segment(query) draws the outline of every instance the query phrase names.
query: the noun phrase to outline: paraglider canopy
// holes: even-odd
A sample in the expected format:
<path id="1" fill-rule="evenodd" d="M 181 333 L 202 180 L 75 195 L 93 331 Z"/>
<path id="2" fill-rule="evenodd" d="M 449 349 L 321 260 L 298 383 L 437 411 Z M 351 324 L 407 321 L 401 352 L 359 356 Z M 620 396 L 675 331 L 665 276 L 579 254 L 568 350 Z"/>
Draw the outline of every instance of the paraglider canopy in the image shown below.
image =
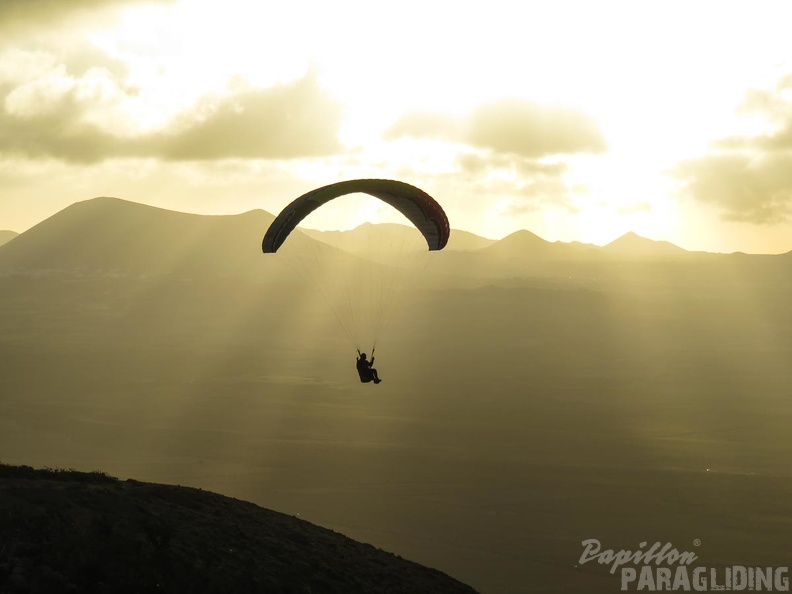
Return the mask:
<path id="1" fill-rule="evenodd" d="M 441 206 L 430 196 L 422 190 L 404 182 L 382 179 L 360 179 L 340 182 L 321 187 L 304 194 L 285 207 L 272 223 L 263 239 L 262 248 L 264 253 L 275 253 L 290 234 L 304 218 L 321 206 L 338 197 L 354 193 L 365 193 L 384 201 L 399 211 L 420 231 L 427 243 L 430 250 L 441 250 L 447 244 L 450 233 L 449 222 Z"/>
<path id="2" fill-rule="evenodd" d="M 328 306 L 352 345 L 359 349 L 364 344 L 375 347 L 391 320 L 392 312 L 401 299 L 407 287 L 416 288 L 406 280 L 415 277 L 432 251 L 443 250 L 449 239 L 450 229 L 448 220 L 441 206 L 425 192 L 405 182 L 382 179 L 357 179 L 330 184 L 308 192 L 290 203 L 277 216 L 267 230 L 262 243 L 263 253 L 276 253 Z M 415 229 L 401 225 L 361 225 L 351 231 L 342 247 L 305 237 L 309 241 L 294 241 L 287 238 L 313 212 L 337 198 L 344 197 L 326 208 L 331 211 L 337 205 L 345 211 L 342 220 L 358 220 L 361 212 L 347 212 L 346 206 L 360 207 L 361 203 L 349 194 L 366 194 L 389 205 L 404 216 Z M 426 243 L 420 242 L 416 228 Z"/>

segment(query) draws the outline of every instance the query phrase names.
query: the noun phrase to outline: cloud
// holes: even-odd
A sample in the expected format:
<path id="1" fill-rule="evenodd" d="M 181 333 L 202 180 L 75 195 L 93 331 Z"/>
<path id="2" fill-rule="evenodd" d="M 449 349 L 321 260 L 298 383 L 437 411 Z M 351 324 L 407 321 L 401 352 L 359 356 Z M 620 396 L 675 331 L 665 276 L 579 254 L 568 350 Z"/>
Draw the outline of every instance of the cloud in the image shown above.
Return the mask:
<path id="1" fill-rule="evenodd" d="M 176 0 L 1 0 L 0 5 L 0 31 L 45 27 L 55 24 L 60 25 L 65 18 L 77 15 L 94 15 L 100 11 L 115 9 L 132 4 L 149 4 L 153 3 L 172 4 Z"/>
<path id="2" fill-rule="evenodd" d="M 792 155 L 785 154 L 754 156 L 750 154 L 733 153 L 713 155 L 680 163 L 675 173 L 686 183 L 685 193 L 700 202 L 714 205 L 720 209 L 725 219 L 758 224 L 775 224 L 787 220 L 792 210 Z"/>
<path id="3" fill-rule="evenodd" d="M 482 105 L 463 117 L 454 117 L 437 112 L 415 111 L 406 114 L 385 132 L 385 139 L 392 139 L 405 136 L 442 139 L 466 144 L 472 147 L 486 149 L 499 153 L 515 155 L 536 159 L 549 156 L 582 153 L 602 153 L 607 147 L 603 136 L 595 122 L 582 112 L 559 106 L 543 105 L 520 99 L 504 99 Z"/>
<path id="4" fill-rule="evenodd" d="M 4 109 L 0 114 L 0 127 L 3 131 L 0 141 L 0 154 L 7 154 L 40 157 L 56 157 L 76 161 L 92 161 L 98 159 L 98 154 L 109 149 L 111 136 L 91 125 L 81 121 L 82 110 L 73 90 L 57 85 L 6 92 Z M 26 98 L 31 103 L 23 103 Z"/>
<path id="5" fill-rule="evenodd" d="M 476 194 L 486 200 L 501 201 L 508 195 L 510 204 L 499 211 L 506 216 L 517 216 L 553 207 L 575 212 L 574 192 L 566 179 L 567 165 L 558 159 L 578 153 L 598 153 L 606 150 L 606 144 L 597 124 L 583 113 L 563 107 L 542 105 L 519 99 L 507 99 L 485 104 L 462 116 L 430 111 L 414 111 L 404 114 L 383 135 L 386 140 L 404 138 L 431 139 L 466 145 L 455 158 L 460 177 L 476 187 Z"/>
<path id="6" fill-rule="evenodd" d="M 122 126 L 112 129 L 95 114 L 135 92 L 115 86 L 108 80 L 88 86 L 65 76 L 13 89 L 6 87 L 4 108 L 0 115 L 0 153 L 22 155 L 29 157 L 49 157 L 67 161 L 88 163 L 116 157 L 140 157 L 170 160 L 198 160 L 232 158 L 284 159 L 331 154 L 340 150 L 337 136 L 341 115 L 340 107 L 322 92 L 311 73 L 295 82 L 266 89 L 247 88 L 222 97 L 205 98 L 192 109 L 183 113 L 165 129 L 137 136 L 127 134 Z"/>
<path id="7" fill-rule="evenodd" d="M 604 140 L 595 123 L 584 114 L 567 108 L 552 106 L 545 106 L 520 100 L 505 100 L 480 106 L 470 117 L 469 139 L 474 146 L 490 148 L 498 152 L 503 152 L 536 158 L 550 155 L 603 152 L 606 148 Z"/>
<path id="8" fill-rule="evenodd" d="M 524 176 L 542 175 L 547 176 L 559 176 L 567 170 L 567 166 L 563 163 L 557 162 L 546 162 L 523 158 L 515 155 L 486 153 L 475 152 L 477 153 L 463 153 L 458 155 L 456 160 L 462 170 L 468 173 L 477 174 L 501 170 Z"/>
<path id="9" fill-rule="evenodd" d="M 501 211 L 508 216 L 534 212 L 547 207 L 555 207 L 573 211 L 572 191 L 564 177 L 568 169 L 566 164 L 558 162 L 546 162 L 529 159 L 515 155 L 486 152 L 484 153 L 467 153 L 458 155 L 456 160 L 462 173 L 478 184 L 482 192 L 492 195 L 508 195 L 511 199 L 510 205 Z"/>
<path id="10" fill-rule="evenodd" d="M 416 110 L 406 114 L 385 132 L 384 138 L 390 140 L 402 137 L 431 138 L 456 142 L 463 142 L 465 137 L 465 123 L 463 119 L 439 112 L 424 111 Z"/>
<path id="11" fill-rule="evenodd" d="M 684 182 L 683 193 L 694 200 L 720 208 L 725 219 L 756 224 L 776 224 L 789 220 L 792 209 L 792 104 L 785 93 L 792 85 L 792 76 L 786 76 L 780 80 L 774 91 L 753 90 L 747 93 L 739 112 L 762 115 L 771 128 L 770 132 L 748 136 L 730 137 L 716 140 L 713 144 L 714 153 L 701 158 L 684 161 L 677 165 L 674 174 Z"/>
<path id="12" fill-rule="evenodd" d="M 737 112 L 743 114 L 759 114 L 771 122 L 782 123 L 792 116 L 792 106 L 781 96 L 780 92 L 775 92 L 764 90 L 758 90 L 754 89 L 747 92 L 745 97 Z"/>
<path id="13" fill-rule="evenodd" d="M 617 213 L 621 215 L 630 215 L 640 213 L 645 213 L 652 212 L 653 208 L 651 202 L 638 202 L 626 205 L 621 207 L 616 210 Z"/>
<path id="14" fill-rule="evenodd" d="M 337 138 L 341 117 L 340 107 L 324 95 L 311 75 L 293 84 L 264 89 L 249 90 L 232 96 L 213 106 L 201 105 L 195 110 L 201 115 L 190 114 L 182 124 L 184 128 L 174 133 L 166 133 L 148 139 L 144 144 L 149 146 L 152 153 L 175 160 L 195 160 L 231 157 L 240 158 L 263 158 L 284 159 L 327 155 L 339 152 L 340 148 Z"/>
<path id="15" fill-rule="evenodd" d="M 520 215 L 539 211 L 550 207 L 561 208 L 574 213 L 577 209 L 573 202 L 570 189 L 564 180 L 558 177 L 540 176 L 520 184 L 514 194 L 512 202 L 500 213 L 507 216 Z"/>

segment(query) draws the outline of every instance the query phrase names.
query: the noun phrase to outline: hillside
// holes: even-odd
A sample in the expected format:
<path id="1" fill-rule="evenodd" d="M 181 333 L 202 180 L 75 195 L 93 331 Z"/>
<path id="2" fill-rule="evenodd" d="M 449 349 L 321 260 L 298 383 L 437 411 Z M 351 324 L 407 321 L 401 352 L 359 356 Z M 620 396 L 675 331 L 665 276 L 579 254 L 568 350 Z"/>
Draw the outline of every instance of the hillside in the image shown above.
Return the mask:
<path id="1" fill-rule="evenodd" d="M 2 465 L 0 469 L 0 503 L 4 512 L 0 518 L 0 591 L 54 592 L 58 591 L 132 593 L 153 592 L 227 593 L 231 592 L 292 593 L 337 593 L 474 594 L 474 590 L 440 572 L 422 566 L 302 520 L 248 503 L 197 489 L 133 481 L 120 481 L 101 473 L 41 470 Z"/>
<path id="2" fill-rule="evenodd" d="M 73 204 L 27 231 L 0 251 L 0 266 L 10 268 L 43 269 L 87 269 L 116 272 L 160 273 L 201 263 L 203 267 L 213 268 L 239 261 L 239 254 L 259 255 L 260 235 L 272 219 L 268 213 L 257 211 L 231 217 L 198 216 L 166 210 L 113 198 L 97 198 Z M 226 256 L 231 253 L 237 255 L 232 260 Z"/>
<path id="3" fill-rule="evenodd" d="M 452 229 L 451 235 L 446 250 L 468 251 L 472 251 L 484 248 L 494 244 L 497 240 L 487 238 L 465 231 Z"/>
<path id="4" fill-rule="evenodd" d="M 589 259 L 598 255 L 599 247 L 578 242 L 566 243 L 558 241 L 550 242 L 526 230 L 520 230 L 509 235 L 482 250 L 486 254 L 500 258 L 511 259 L 523 259 L 563 261 L 575 261 L 583 259 Z"/>
<path id="5" fill-rule="evenodd" d="M 365 241 L 365 250 L 378 249 L 386 249 L 395 237 L 400 242 L 409 243 L 423 249 L 427 246 L 415 228 L 405 225 L 389 223 L 375 224 L 365 223 L 355 228 L 347 231 L 323 231 L 299 228 L 308 236 L 328 244 L 353 253 L 358 253 L 364 251 L 362 245 Z M 445 251 L 474 251 L 495 244 L 497 240 L 488 239 L 463 230 L 452 229 L 451 235 Z M 372 241 L 372 230 L 376 230 L 377 234 L 384 232 L 381 236 Z"/>
<path id="6" fill-rule="evenodd" d="M 416 228 L 405 225 L 389 223 L 377 224 L 365 223 L 349 231 L 321 231 L 310 229 L 300 229 L 310 237 L 353 254 L 367 256 L 387 253 L 396 250 L 427 251 L 427 243 Z"/>
<path id="7" fill-rule="evenodd" d="M 86 271 L 119 274 L 155 275 L 169 273 L 190 276 L 201 274 L 243 277 L 260 277 L 275 270 L 272 258 L 266 258 L 261 252 L 261 239 L 274 217 L 262 210 L 227 216 L 209 216 L 177 212 L 113 198 L 101 197 L 73 204 L 20 235 L 16 240 L 0 249 L 0 268 L 32 270 Z M 305 242 L 316 243 L 298 232 L 289 242 L 298 248 Z"/>
<path id="8" fill-rule="evenodd" d="M 603 247 L 579 242 L 549 242 L 525 229 L 511 234 L 496 242 L 484 251 L 502 258 L 527 258 L 575 261 L 584 260 L 599 261 L 628 258 L 657 259 L 683 256 L 691 253 L 669 242 L 649 240 L 631 231 Z"/>
<path id="9" fill-rule="evenodd" d="M 366 223 L 348 231 L 321 231 L 313 229 L 300 229 L 310 237 L 352 253 L 361 254 L 391 250 L 396 246 L 400 249 L 403 244 L 410 249 L 426 250 L 426 243 L 414 227 L 399 224 L 385 223 L 377 224 Z M 445 252 L 454 251 L 474 251 L 496 244 L 497 240 L 488 239 L 466 231 L 453 229 L 448 244 L 444 249 Z"/>
<path id="10" fill-rule="evenodd" d="M 628 232 L 600 249 L 604 252 L 615 255 L 635 257 L 665 257 L 680 256 L 690 253 L 685 250 L 667 241 L 657 241 L 644 238 L 633 232 Z"/>
<path id="11" fill-rule="evenodd" d="M 526 230 L 520 230 L 509 235 L 498 241 L 485 249 L 486 253 L 503 257 L 528 257 L 544 255 L 550 252 L 553 247 L 553 244 Z"/>
<path id="12" fill-rule="evenodd" d="M 0 246 L 1 246 L 15 238 L 18 234 L 16 232 L 8 230 L 0 230 Z"/>

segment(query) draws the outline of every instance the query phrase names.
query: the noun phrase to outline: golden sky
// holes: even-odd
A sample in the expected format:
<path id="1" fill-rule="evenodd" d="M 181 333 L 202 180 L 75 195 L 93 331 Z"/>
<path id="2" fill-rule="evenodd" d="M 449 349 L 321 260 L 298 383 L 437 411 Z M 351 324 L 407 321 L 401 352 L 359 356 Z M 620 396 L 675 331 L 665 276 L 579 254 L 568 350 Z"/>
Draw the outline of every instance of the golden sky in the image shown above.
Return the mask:
<path id="1" fill-rule="evenodd" d="M 452 2 L 448 0 L 255 2 L 251 0 L 59 0 L 2 0 L 0 10 L 0 229 L 23 231 L 75 201 L 106 195 L 186 212 L 232 214 L 260 207 L 274 213 L 295 197 L 319 185 L 360 177 L 394 178 L 422 187 L 444 205 L 453 227 L 496 239 L 525 228 L 549 240 L 606 243 L 629 231 L 696 250 L 777 253 L 792 250 L 792 46 L 788 33 L 792 4 L 785 1 L 522 1 Z M 376 220 L 390 220 L 387 209 L 374 209 Z"/>

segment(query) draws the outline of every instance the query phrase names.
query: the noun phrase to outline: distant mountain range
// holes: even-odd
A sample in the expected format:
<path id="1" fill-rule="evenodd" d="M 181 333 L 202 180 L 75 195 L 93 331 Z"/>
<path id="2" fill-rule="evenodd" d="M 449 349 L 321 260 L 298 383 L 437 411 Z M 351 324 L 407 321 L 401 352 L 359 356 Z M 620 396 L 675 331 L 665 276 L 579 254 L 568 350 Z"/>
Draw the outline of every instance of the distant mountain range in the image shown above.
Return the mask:
<path id="1" fill-rule="evenodd" d="M 0 270 L 73 271 L 145 275 L 169 273 L 190 276 L 200 274 L 263 279 L 274 272 L 273 259 L 261 253 L 261 239 L 275 217 L 261 209 L 236 215 L 214 216 L 182 213 L 113 198 L 103 197 L 75 203 L 23 233 L 3 232 L 0 238 L 8 238 L 0 247 Z M 549 242 L 526 230 L 518 231 L 500 240 L 487 239 L 468 232 L 455 230 L 446 249 L 434 256 L 438 271 L 448 277 L 510 278 L 539 275 L 570 276 L 561 264 L 576 266 L 589 263 L 685 261 L 726 256 L 687 251 L 668 242 L 650 240 L 631 232 L 602 247 L 576 242 Z M 302 229 L 291 237 L 284 247 L 297 252 L 310 251 L 339 259 L 368 258 L 377 263 L 379 254 L 387 252 L 395 241 L 425 249 L 422 237 L 411 227 L 392 224 L 365 224 L 350 231 L 321 231 Z"/>
<path id="2" fill-rule="evenodd" d="M 462 230 L 453 230 L 445 252 L 479 252 L 503 258 L 547 258 L 557 260 L 577 260 L 593 254 L 648 258 L 662 258 L 682 256 L 691 253 L 668 242 L 650 240 L 633 233 L 628 233 L 603 247 L 577 242 L 550 242 L 527 230 L 517 231 L 500 240 L 488 239 Z M 397 233 L 396 229 L 402 229 L 406 241 L 413 241 L 417 245 L 425 245 L 416 230 L 403 225 L 387 224 L 373 225 L 368 223 L 349 231 L 321 231 L 306 229 L 302 231 L 313 238 L 349 252 L 357 253 L 363 249 L 387 249 L 387 244 L 379 234 L 387 229 L 389 235 Z"/>

